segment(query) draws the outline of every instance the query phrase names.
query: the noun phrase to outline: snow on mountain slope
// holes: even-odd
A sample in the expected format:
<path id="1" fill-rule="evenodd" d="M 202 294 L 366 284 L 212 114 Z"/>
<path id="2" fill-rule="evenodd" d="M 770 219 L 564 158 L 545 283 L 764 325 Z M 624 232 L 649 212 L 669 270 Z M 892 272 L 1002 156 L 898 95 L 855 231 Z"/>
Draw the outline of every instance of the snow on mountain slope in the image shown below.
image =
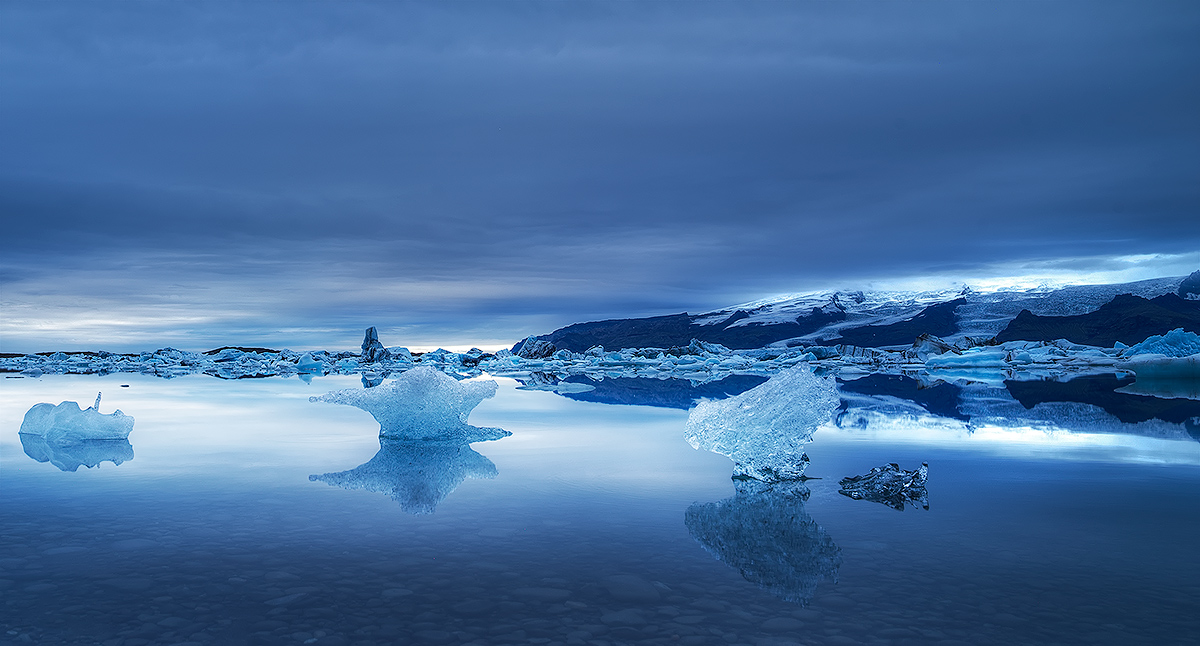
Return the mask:
<path id="1" fill-rule="evenodd" d="M 998 289 L 978 291 L 972 289 L 925 291 L 826 291 L 803 294 L 794 294 L 756 301 L 694 316 L 692 322 L 704 326 L 719 325 L 736 316 L 737 320 L 725 325 L 725 329 L 789 323 L 814 311 L 835 308 L 845 313 L 845 319 L 824 326 L 812 333 L 785 341 L 792 344 L 826 341 L 838 338 L 842 331 L 867 326 L 889 325 L 910 319 L 929 307 L 957 299 L 965 300 L 955 310 L 958 331 L 947 338 L 996 336 L 1022 309 L 1043 316 L 1061 316 L 1083 314 L 1094 311 L 1121 293 L 1149 298 L 1175 292 L 1183 277 L 1170 277 L 1127 283 L 1098 285 L 1044 286 L 1028 289 Z"/>

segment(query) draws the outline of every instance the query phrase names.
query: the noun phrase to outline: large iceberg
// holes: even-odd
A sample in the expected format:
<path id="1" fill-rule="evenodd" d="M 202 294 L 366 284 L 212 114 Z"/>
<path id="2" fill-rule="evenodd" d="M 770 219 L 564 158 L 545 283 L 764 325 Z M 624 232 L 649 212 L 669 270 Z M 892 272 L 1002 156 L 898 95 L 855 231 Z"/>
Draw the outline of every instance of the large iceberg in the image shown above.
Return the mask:
<path id="1" fill-rule="evenodd" d="M 499 439 L 512 434 L 502 429 L 474 427 L 465 422 L 471 411 L 485 399 L 493 397 L 497 390 L 497 382 L 490 380 L 459 381 L 431 367 L 421 366 L 405 372 L 395 379 L 368 389 L 350 389 L 332 392 L 322 396 L 309 398 L 314 402 L 325 402 L 355 406 L 368 412 L 381 424 L 380 437 L 389 439 L 450 441 L 464 443 Z"/>
<path id="2" fill-rule="evenodd" d="M 690 412 L 685 428 L 686 440 L 695 448 L 701 448 L 730 457 L 735 463 L 735 477 L 747 477 L 769 482 L 802 478 L 809 461 L 803 449 L 817 428 L 831 419 L 840 404 L 834 380 L 817 376 L 806 365 L 781 372 L 755 388 L 724 400 L 703 400 Z"/>
<path id="3" fill-rule="evenodd" d="M 84 410 L 75 401 L 64 401 L 57 405 L 39 403 L 30 408 L 25 415 L 19 431 L 19 435 L 25 454 L 39 462 L 49 462 L 64 471 L 76 471 L 79 466 L 96 467 L 105 460 L 118 465 L 133 458 L 133 449 L 128 439 L 134 425 L 134 418 L 118 410 L 110 414 L 99 413 L 100 395 L 98 394 L 95 404 Z"/>
<path id="4" fill-rule="evenodd" d="M 803 484 L 795 482 L 770 484 L 749 480 L 735 481 L 736 492 L 733 497 L 718 502 L 693 504 L 685 511 L 685 524 L 693 538 L 718 559 L 739 571 L 744 578 L 785 600 L 807 605 L 815 595 L 818 584 L 824 580 L 837 581 L 838 570 L 842 562 L 841 550 L 827 533 L 806 513 L 805 504 L 810 491 Z"/>
<path id="5" fill-rule="evenodd" d="M 381 439 L 381 449 L 372 459 L 352 470 L 309 476 L 310 481 L 318 481 L 347 489 L 360 489 L 382 493 L 399 502 L 402 509 L 411 514 L 432 514 L 437 505 L 467 478 L 488 479 L 496 477 L 498 468 L 492 462 L 463 443 L 428 441 L 412 441 Z"/>

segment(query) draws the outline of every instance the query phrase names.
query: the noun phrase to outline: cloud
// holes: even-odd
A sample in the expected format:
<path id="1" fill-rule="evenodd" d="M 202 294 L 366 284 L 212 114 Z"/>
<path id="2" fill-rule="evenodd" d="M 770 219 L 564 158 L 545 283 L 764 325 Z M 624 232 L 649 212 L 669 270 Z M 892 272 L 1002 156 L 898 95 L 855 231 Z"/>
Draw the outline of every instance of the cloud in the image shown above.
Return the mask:
<path id="1" fill-rule="evenodd" d="M 519 336 L 576 320 L 706 309 L 781 292 L 924 275 L 993 276 L 999 267 L 1073 264 L 1085 273 L 1134 254 L 1177 257 L 1200 248 L 1199 145 L 1200 10 L 1190 4 L 666 4 L 604 3 L 396 4 L 55 4 L 0 7 L 0 141 L 0 211 L 4 216 L 3 300 L 20 306 L 30 343 L 69 318 L 81 343 L 102 340 L 134 306 L 144 335 L 189 339 L 254 334 L 255 326 L 319 330 L 305 340 L 359 320 L 422 334 Z"/>

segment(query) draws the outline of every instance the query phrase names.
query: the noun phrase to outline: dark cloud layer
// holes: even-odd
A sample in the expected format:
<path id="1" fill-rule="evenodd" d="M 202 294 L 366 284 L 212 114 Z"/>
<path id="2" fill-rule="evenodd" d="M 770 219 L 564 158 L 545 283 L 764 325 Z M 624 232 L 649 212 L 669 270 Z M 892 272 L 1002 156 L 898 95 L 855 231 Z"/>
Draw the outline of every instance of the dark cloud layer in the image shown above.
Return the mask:
<path id="1" fill-rule="evenodd" d="M 402 337 L 388 342 L 503 341 L 581 319 L 711 308 L 776 292 L 927 274 L 965 277 L 995 274 L 999 267 L 1061 267 L 1086 272 L 1119 268 L 1129 257 L 1195 259 L 1200 241 L 1200 9 L 1193 3 L 151 3 L 6 3 L 0 10 L 0 212 L 3 218 L 4 346 L 153 344 L 162 337 L 184 346 L 244 337 L 295 345 L 350 338 L 342 329 L 374 322 Z"/>

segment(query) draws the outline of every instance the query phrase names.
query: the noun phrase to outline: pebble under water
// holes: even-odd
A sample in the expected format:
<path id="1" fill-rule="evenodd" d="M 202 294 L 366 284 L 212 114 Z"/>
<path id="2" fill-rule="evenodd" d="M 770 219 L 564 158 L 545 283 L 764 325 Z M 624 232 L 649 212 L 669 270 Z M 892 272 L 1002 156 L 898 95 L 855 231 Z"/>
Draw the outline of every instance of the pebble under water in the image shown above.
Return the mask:
<path id="1" fill-rule="evenodd" d="M 880 432 L 821 426 L 807 448 L 810 481 L 787 487 L 753 486 L 729 479 L 735 468 L 727 457 L 690 447 L 683 438 L 688 411 L 576 401 L 499 378 L 499 393 L 470 412 L 469 424 L 513 433 L 460 450 L 438 450 L 406 464 L 399 448 L 385 462 L 405 474 L 352 488 L 310 477 L 353 470 L 380 453 L 379 426 L 365 411 L 307 399 L 358 384 L 354 377 L 225 381 L 199 376 L 169 380 L 111 375 L 6 379 L 0 393 L 0 644 L 210 645 L 227 644 L 593 644 L 1187 644 L 1200 635 L 1200 512 L 1200 442 L 1155 437 L 982 428 L 971 434 L 926 428 Z M 17 432 L 25 411 L 39 402 L 90 401 L 103 390 L 103 413 L 118 408 L 135 419 L 131 458 L 67 472 L 26 455 Z M 911 470 L 928 461 L 928 509 L 890 507 L 838 494 L 839 480 L 891 462 Z"/>

